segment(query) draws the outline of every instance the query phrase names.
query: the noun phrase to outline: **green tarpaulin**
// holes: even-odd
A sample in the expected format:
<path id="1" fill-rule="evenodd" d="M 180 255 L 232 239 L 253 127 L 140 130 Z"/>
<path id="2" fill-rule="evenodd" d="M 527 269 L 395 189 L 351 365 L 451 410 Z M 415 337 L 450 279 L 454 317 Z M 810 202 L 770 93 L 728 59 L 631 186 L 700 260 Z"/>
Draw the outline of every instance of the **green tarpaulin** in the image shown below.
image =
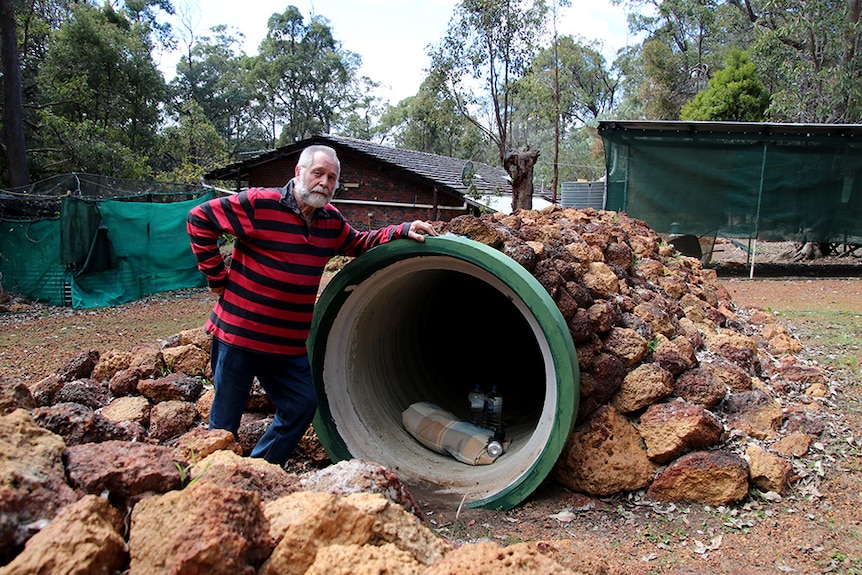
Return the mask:
<path id="1" fill-rule="evenodd" d="M 600 122 L 599 131 L 604 143 L 607 171 L 607 209 L 621 211 L 644 221 L 658 232 L 789 241 L 807 241 L 852 244 L 862 243 L 862 126 L 694 122 Z"/>
<path id="2" fill-rule="evenodd" d="M 128 302 L 153 293 L 205 285 L 190 248 L 185 226 L 186 216 L 193 206 L 215 196 L 210 191 L 194 200 L 166 203 L 123 200 L 98 200 L 69 197 L 63 198 L 59 218 L 35 221 L 0 220 L 0 281 L 5 290 L 53 305 L 70 305 L 75 308 L 92 308 Z"/>

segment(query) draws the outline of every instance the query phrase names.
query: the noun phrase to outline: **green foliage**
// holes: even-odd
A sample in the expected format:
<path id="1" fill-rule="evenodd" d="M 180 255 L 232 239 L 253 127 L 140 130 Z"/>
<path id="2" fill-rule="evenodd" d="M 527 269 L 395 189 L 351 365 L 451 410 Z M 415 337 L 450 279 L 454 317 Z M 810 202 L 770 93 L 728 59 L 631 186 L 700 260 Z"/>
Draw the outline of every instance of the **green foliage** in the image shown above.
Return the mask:
<path id="1" fill-rule="evenodd" d="M 242 32 L 223 25 L 200 37 L 189 27 L 176 75 L 168 87 L 152 56 L 173 49 L 180 39 L 161 16 L 174 13 L 171 0 L 84 1 L 42 0 L 14 4 L 19 43 L 24 135 L 32 180 L 67 171 L 85 171 L 132 178 L 159 175 L 191 182 L 212 167 L 320 132 L 334 132 L 449 156 L 494 163 L 507 151 L 529 146 L 540 151 L 534 179 L 538 182 L 600 177 L 605 161 L 587 127 L 604 118 L 746 120 L 842 123 L 862 122 L 862 52 L 855 3 L 838 0 L 770 0 L 753 4 L 718 0 L 628 0 L 630 32 L 644 39 L 620 51 L 612 63 L 605 62 L 601 45 L 570 37 L 556 37 L 546 0 L 463 0 L 456 4 L 446 35 L 430 48 L 432 67 L 418 93 L 390 107 L 377 97 L 375 79 L 358 77 L 361 58 L 341 45 L 323 15 L 305 18 L 295 6 L 272 15 L 256 55 L 242 53 Z M 560 118 L 558 165 L 555 123 Z M 0 178 L 10 169 L 0 157 Z M 772 95 L 765 111 L 763 93 Z M 569 5 L 566 0 L 556 0 L 554 7 Z M 744 48 L 750 61 L 739 55 Z"/>
<path id="2" fill-rule="evenodd" d="M 457 105 L 442 82 L 444 77 L 432 72 L 423 82 L 417 94 L 401 101 L 395 106 L 389 106 L 381 117 L 378 133 L 399 147 L 453 157 L 478 160 L 491 163 L 496 154 L 488 149 L 478 128 L 457 112 Z"/>
<path id="3" fill-rule="evenodd" d="M 49 163 L 65 171 L 85 171 L 125 177 L 140 177 L 144 175 L 146 152 L 154 143 L 160 118 L 159 105 L 165 98 L 165 84 L 152 59 L 148 28 L 130 20 L 107 5 L 101 10 L 82 3 L 74 6 L 71 18 L 63 23 L 54 35 L 43 66 L 39 69 L 39 87 L 43 99 L 50 104 L 40 109 L 41 128 L 39 132 Z"/>
<path id="4" fill-rule="evenodd" d="M 682 120 L 734 121 L 755 122 L 764 120 L 764 115 L 769 103 L 769 96 L 759 78 L 754 64 L 745 52 L 734 50 L 728 54 L 725 68 L 717 72 L 709 82 L 707 89 L 697 94 L 695 98 L 683 107 L 681 114 Z"/>
<path id="5" fill-rule="evenodd" d="M 754 14 L 757 36 L 751 49 L 752 57 L 771 82 L 772 102 L 768 115 L 778 121 L 828 123 L 858 123 L 862 117 L 862 53 L 859 33 L 860 19 L 858 3 L 835 0 L 821 0 L 814 2 L 799 0 L 773 0 Z"/>
<path id="6" fill-rule="evenodd" d="M 458 4 L 444 39 L 431 49 L 432 73 L 440 75 L 458 113 L 484 133 L 497 149 L 501 163 L 506 152 L 519 147 L 520 143 L 513 140 L 511 128 L 514 103 L 513 94 L 517 80 L 525 73 L 535 52 L 547 19 L 547 8 L 543 0 L 512 0 L 505 2 L 493 0 L 464 0 Z"/>
<path id="7" fill-rule="evenodd" d="M 199 183 L 206 172 L 227 161 L 227 153 L 225 144 L 217 130 L 204 114 L 201 106 L 192 100 L 185 103 L 178 124 L 165 128 L 158 150 L 162 163 L 160 177 L 168 181 L 176 182 Z"/>
<path id="8" fill-rule="evenodd" d="M 255 96 L 250 75 L 253 60 L 241 53 L 240 46 L 243 34 L 222 25 L 212 28 L 213 37 L 203 36 L 189 48 L 185 56 L 177 63 L 176 76 L 169 86 L 173 96 L 169 111 L 176 120 L 187 113 L 193 103 L 199 108 L 205 118 L 215 129 L 229 149 L 239 152 L 262 149 L 266 140 L 262 124 L 256 116 L 253 104 Z M 210 162 L 194 162 L 200 164 L 222 161 L 223 157 L 213 157 Z"/>
<path id="9" fill-rule="evenodd" d="M 275 145 L 290 143 L 320 132 L 327 133 L 338 120 L 340 111 L 356 100 L 357 93 L 351 92 L 361 61 L 359 56 L 342 48 L 333 36 L 327 20 L 314 14 L 307 25 L 297 7 L 290 6 L 283 14 L 275 14 L 269 19 L 267 36 L 262 42 L 252 68 L 252 78 L 262 114 L 271 124 L 271 143 Z M 276 134 L 277 125 L 282 127 L 280 133 Z"/>

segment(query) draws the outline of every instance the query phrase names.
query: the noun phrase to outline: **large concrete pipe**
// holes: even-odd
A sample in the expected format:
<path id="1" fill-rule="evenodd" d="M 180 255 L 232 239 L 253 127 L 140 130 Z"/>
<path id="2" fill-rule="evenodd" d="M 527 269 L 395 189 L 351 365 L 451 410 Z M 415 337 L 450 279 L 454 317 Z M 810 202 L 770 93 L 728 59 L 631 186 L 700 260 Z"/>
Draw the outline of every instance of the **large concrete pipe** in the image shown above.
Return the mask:
<path id="1" fill-rule="evenodd" d="M 580 381 L 575 349 L 566 322 L 546 290 L 528 271 L 500 251 L 462 237 L 448 235 L 426 238 L 425 243 L 403 240 L 379 246 L 349 263 L 334 276 L 318 300 L 309 341 L 310 356 L 320 405 L 313 427 L 332 460 L 355 458 L 376 462 L 393 469 L 418 499 L 498 509 L 510 509 L 531 494 L 551 471 L 572 428 L 577 411 Z M 429 401 L 467 420 L 467 393 L 478 381 L 486 390 L 496 384 L 504 397 L 504 421 L 511 446 L 492 465 L 472 466 L 429 450 L 413 438 L 402 425 L 401 412 L 414 402 Z"/>

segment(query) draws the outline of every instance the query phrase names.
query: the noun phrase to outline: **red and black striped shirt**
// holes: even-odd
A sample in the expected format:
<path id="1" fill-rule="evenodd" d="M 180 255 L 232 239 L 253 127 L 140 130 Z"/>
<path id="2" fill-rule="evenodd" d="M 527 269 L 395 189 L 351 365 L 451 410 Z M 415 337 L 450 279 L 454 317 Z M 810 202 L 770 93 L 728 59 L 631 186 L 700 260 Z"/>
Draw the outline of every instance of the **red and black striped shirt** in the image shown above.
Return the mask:
<path id="1" fill-rule="evenodd" d="M 326 264 L 333 255 L 356 256 L 379 244 L 407 236 L 411 223 L 390 226 L 362 233 L 351 226 L 331 203 L 316 210 L 309 223 L 303 218 L 293 193 L 293 179 L 283 188 L 253 188 L 238 194 L 205 202 L 191 209 L 187 221 L 187 228 L 200 271 L 204 274 L 210 287 L 224 286 L 224 293 L 216 304 L 206 326 L 207 331 L 226 344 L 262 353 L 289 355 L 304 355 L 319 284 Z M 224 234 L 233 234 L 235 241 L 229 272 L 219 251 L 218 238 Z"/>

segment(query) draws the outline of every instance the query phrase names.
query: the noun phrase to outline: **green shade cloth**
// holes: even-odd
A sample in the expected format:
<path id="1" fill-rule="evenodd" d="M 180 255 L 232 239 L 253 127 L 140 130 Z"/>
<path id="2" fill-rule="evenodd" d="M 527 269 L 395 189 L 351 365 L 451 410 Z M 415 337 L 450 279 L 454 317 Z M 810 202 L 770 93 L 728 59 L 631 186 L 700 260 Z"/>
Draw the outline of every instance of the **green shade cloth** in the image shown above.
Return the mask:
<path id="1" fill-rule="evenodd" d="M 60 218 L 36 221 L 0 220 L 0 279 L 5 290 L 51 305 L 68 305 L 80 309 L 100 307 L 125 303 L 154 293 L 206 285 L 204 279 L 197 269 L 196 261 L 191 251 L 185 225 L 187 214 L 192 207 L 215 196 L 212 191 L 191 200 L 167 203 L 116 199 L 98 200 L 70 197 L 62 198 Z"/>
<path id="2" fill-rule="evenodd" d="M 598 130 L 604 144 L 607 170 L 607 209 L 624 212 L 645 222 L 657 232 L 788 241 L 807 241 L 853 244 L 862 243 L 862 125 L 817 125 L 714 122 L 634 122 L 601 122 Z"/>

